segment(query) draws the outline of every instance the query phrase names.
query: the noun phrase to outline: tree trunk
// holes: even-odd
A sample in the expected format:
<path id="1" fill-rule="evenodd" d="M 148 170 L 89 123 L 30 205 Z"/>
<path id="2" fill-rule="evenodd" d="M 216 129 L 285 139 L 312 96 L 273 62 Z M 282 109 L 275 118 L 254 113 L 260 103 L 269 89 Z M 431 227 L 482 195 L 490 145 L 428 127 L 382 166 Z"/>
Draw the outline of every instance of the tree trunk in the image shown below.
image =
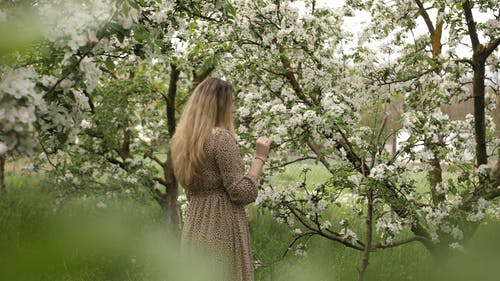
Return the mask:
<path id="1" fill-rule="evenodd" d="M 5 175 L 5 162 L 6 164 L 5 156 L 0 156 L 0 193 L 2 193 L 6 192 Z"/>
<path id="2" fill-rule="evenodd" d="M 443 21 L 438 19 L 444 15 L 445 9 L 444 4 L 439 6 L 435 22 L 435 27 L 423 4 L 424 1 L 417 0 L 416 3 L 419 9 L 420 16 L 424 19 L 428 29 L 431 43 L 433 58 L 439 58 L 442 53 L 442 43 L 441 43 L 443 27 Z M 432 167 L 428 174 L 428 180 L 430 187 L 433 205 L 436 206 L 441 202 L 445 200 L 445 196 L 437 191 L 437 187 L 442 181 L 442 170 L 440 160 L 433 149 L 435 147 L 442 146 L 442 137 L 439 135 L 439 143 L 432 143 L 426 140 L 425 143 L 425 149 L 431 151 L 433 155 L 432 159 L 429 160 L 428 164 Z M 435 71 L 439 74 L 439 69 Z"/>
<path id="3" fill-rule="evenodd" d="M 440 160 L 436 154 L 433 150 L 434 147 L 438 145 L 441 146 L 442 144 L 442 138 L 440 135 L 439 138 L 440 144 L 432 144 L 426 143 L 425 146 L 426 149 L 431 151 L 433 155 L 432 159 L 430 159 L 428 163 L 431 165 L 431 169 L 428 173 L 428 181 L 430 185 L 431 194 L 433 206 L 437 207 L 438 205 L 446 199 L 445 194 L 437 190 L 438 185 L 442 183 L 443 180 L 442 171 Z"/>
<path id="4" fill-rule="evenodd" d="M 165 193 L 161 195 L 160 204 L 162 207 L 166 216 L 167 224 L 176 232 L 180 229 L 179 220 L 179 213 L 177 204 L 178 194 L 178 184 L 174 173 L 170 148 L 168 150 L 168 157 L 166 161 L 162 163 L 163 173 L 165 181 Z M 180 70 L 173 63 L 170 65 L 171 69 L 169 86 L 167 95 L 164 96 L 166 105 L 166 113 L 168 128 L 168 133 L 171 140 L 175 132 L 176 124 L 175 111 L 176 107 L 175 100 L 177 92 L 177 85 L 180 74 Z"/>
<path id="5" fill-rule="evenodd" d="M 162 202 L 162 207 L 165 213 L 167 220 L 168 225 L 172 226 L 173 230 L 180 230 L 179 218 L 179 214 L 177 202 L 178 196 L 178 183 L 175 177 L 170 150 L 169 149 L 168 158 L 163 168 L 163 171 L 166 182 L 166 190 Z"/>
<path id="6" fill-rule="evenodd" d="M 162 195 L 160 204 L 164 212 L 168 227 L 174 232 L 178 232 L 181 227 L 179 223 L 179 217 L 177 205 L 178 189 L 168 187 L 163 195 Z"/>
<path id="7" fill-rule="evenodd" d="M 485 61 L 482 59 L 478 59 L 474 54 L 474 65 L 473 88 L 474 112 L 474 120 L 476 147 L 476 163 L 478 167 L 483 164 L 487 164 L 486 137 L 485 122 L 485 85 L 484 81 L 485 77 Z"/>
<path id="8" fill-rule="evenodd" d="M 497 156 L 497 160 L 495 169 L 493 173 L 493 188 L 498 187 L 496 188 L 500 188 L 500 149 Z"/>
<path id="9" fill-rule="evenodd" d="M 363 281 L 365 277 L 365 273 L 367 268 L 369 264 L 369 257 L 370 251 L 372 247 L 372 240 L 373 220 L 372 222 L 373 216 L 373 191 L 369 189 L 367 197 L 368 204 L 367 202 L 367 214 L 365 224 L 366 222 L 366 237 L 364 253 L 362 260 L 361 267 L 359 271 L 359 281 Z"/>
<path id="10" fill-rule="evenodd" d="M 464 15 L 472 45 L 473 51 L 472 65 L 474 74 L 473 75 L 473 90 L 474 112 L 475 139 L 476 141 L 476 165 L 479 166 L 487 163 L 486 140 L 485 117 L 485 64 L 487 58 L 500 42 L 496 41 L 492 43 L 492 47 L 487 44 L 489 50 L 485 52 L 485 46 L 480 43 L 474 18 L 472 12 L 472 3 L 469 1 L 463 1 L 463 7 Z M 482 188 L 485 182 L 485 178 L 480 178 L 480 184 Z"/>

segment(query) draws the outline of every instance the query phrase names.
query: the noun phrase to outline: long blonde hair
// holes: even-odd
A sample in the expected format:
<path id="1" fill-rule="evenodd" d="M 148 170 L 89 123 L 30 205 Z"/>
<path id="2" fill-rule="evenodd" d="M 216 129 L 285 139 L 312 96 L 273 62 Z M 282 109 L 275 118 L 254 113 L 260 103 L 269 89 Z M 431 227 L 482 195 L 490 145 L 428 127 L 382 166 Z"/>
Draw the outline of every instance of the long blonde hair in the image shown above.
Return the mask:
<path id="1" fill-rule="evenodd" d="M 174 172 L 177 179 L 183 187 L 189 186 L 194 178 L 198 173 L 198 169 L 206 157 L 203 146 L 206 139 L 215 127 L 220 127 L 228 130 L 234 133 L 234 127 L 231 113 L 233 100 L 234 90 L 233 86 L 229 82 L 216 78 L 209 78 L 200 83 L 195 89 L 188 100 L 184 108 L 171 143 L 171 154 L 173 162 Z"/>

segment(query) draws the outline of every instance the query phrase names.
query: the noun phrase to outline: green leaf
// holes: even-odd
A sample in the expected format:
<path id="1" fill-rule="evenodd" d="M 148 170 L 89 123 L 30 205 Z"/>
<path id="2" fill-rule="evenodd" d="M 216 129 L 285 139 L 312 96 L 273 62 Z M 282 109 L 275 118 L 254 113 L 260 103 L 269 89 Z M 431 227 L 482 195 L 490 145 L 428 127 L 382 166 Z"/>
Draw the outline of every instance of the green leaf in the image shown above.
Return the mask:
<path id="1" fill-rule="evenodd" d="M 144 25 L 136 25 L 134 28 L 134 37 L 137 41 L 141 42 L 146 40 L 149 36 L 149 32 L 148 31 Z"/>
<path id="2" fill-rule="evenodd" d="M 140 9 L 140 5 L 135 1 L 134 0 L 130 0 L 129 2 L 128 0 L 129 5 L 134 8 L 136 9 Z"/>
<path id="3" fill-rule="evenodd" d="M 130 8 L 127 4 L 125 1 L 123 4 L 123 10 L 122 8 L 124 15 L 128 17 L 130 9 Z"/>
<path id="4" fill-rule="evenodd" d="M 104 63 L 105 63 L 107 69 L 112 70 L 115 68 L 114 61 L 110 58 L 112 57 L 108 57 L 105 61 Z"/>

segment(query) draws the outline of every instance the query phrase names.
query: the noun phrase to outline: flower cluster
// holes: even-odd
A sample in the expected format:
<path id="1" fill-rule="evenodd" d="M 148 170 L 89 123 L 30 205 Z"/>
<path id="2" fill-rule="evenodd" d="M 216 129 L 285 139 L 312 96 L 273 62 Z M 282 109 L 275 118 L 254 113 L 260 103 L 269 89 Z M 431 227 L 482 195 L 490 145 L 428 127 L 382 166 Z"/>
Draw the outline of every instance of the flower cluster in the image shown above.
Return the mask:
<path id="1" fill-rule="evenodd" d="M 16 149 L 23 152 L 31 150 L 35 144 L 35 139 L 36 131 L 34 126 L 37 119 L 36 112 L 44 108 L 45 104 L 41 93 L 37 90 L 36 81 L 38 74 L 30 67 L 24 67 L 15 69 L 5 70 L 0 79 L 0 140 L 8 150 Z"/>
<path id="2" fill-rule="evenodd" d="M 59 48 L 64 49 L 68 47 L 70 52 L 75 53 L 80 48 L 87 45 L 91 42 L 97 43 L 98 38 L 97 33 L 103 26 L 105 22 L 109 20 L 115 10 L 111 1 L 93 1 L 85 1 L 84 3 L 76 1 L 56 1 L 52 3 L 44 5 L 40 7 L 40 13 L 46 24 L 52 32 L 47 35 L 47 38 L 54 43 Z"/>
<path id="3" fill-rule="evenodd" d="M 404 227 L 405 226 L 403 222 L 399 220 L 386 218 L 387 217 L 383 217 L 378 220 L 377 221 L 375 226 L 377 232 L 380 236 L 383 242 L 390 245 L 394 241 L 394 237 L 402 231 Z"/>

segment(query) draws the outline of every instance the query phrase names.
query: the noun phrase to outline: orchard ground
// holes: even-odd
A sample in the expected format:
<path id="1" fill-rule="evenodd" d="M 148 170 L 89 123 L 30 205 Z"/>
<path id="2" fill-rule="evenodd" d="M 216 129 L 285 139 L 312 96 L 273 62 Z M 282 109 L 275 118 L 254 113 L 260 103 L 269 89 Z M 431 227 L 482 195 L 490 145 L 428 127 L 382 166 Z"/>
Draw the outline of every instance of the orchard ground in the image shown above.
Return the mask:
<path id="1" fill-rule="evenodd" d="M 75 194 L 63 197 L 48 177 L 42 174 L 28 174 L 19 171 L 7 173 L 8 192 L 0 198 L 0 280 L 75 280 L 121 280 L 205 280 L 210 277 L 217 281 L 217 273 L 211 271 L 210 263 L 202 258 L 196 261 L 184 259 L 178 252 L 178 237 L 169 233 L 161 209 L 148 193 L 137 190 L 127 193 L 89 194 Z M 300 251 L 294 246 L 287 250 L 294 237 L 290 227 L 277 222 L 268 211 L 249 206 L 248 210 L 256 270 L 256 280 L 357 280 L 359 263 L 363 254 L 317 236 L 301 241 Z M 447 263 L 436 265 L 424 247 L 417 242 L 372 253 L 366 280 L 435 280 L 496 280 L 500 273 L 498 266 L 500 259 L 500 222 L 490 220 L 483 223 L 473 239 L 466 246 L 464 252 L 458 252 Z M 284 172 L 275 176 L 273 180 L 281 183 L 292 182 L 302 167 L 294 164 Z M 310 182 L 319 181 L 328 176 L 321 166 L 311 164 Z M 327 211 L 332 222 L 339 220 L 352 211 L 331 208 Z M 352 222 L 353 228 L 362 227 L 362 220 Z"/>

